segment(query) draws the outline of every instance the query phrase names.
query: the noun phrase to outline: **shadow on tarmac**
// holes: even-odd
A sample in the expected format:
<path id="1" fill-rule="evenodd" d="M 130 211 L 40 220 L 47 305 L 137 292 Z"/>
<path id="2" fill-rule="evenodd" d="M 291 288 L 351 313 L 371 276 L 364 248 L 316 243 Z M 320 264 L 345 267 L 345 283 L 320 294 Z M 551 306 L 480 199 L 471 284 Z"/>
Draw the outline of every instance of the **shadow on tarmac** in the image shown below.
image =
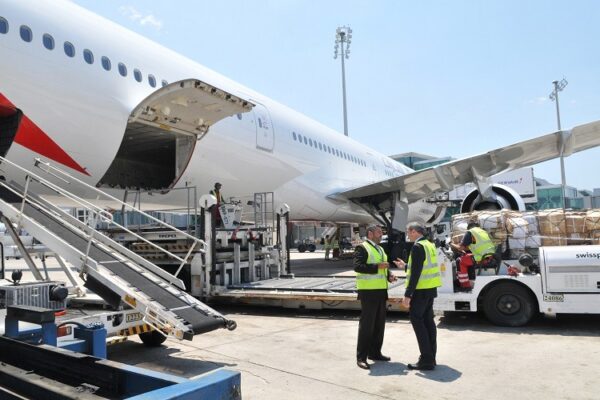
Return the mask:
<path id="1" fill-rule="evenodd" d="M 437 365 L 435 370 L 429 371 L 417 371 L 416 376 L 424 378 L 430 380 L 438 382 L 452 382 L 457 380 L 462 376 L 462 372 L 448 366 L 444 365 Z"/>
<path id="2" fill-rule="evenodd" d="M 503 327 L 494 325 L 490 322 L 480 313 L 466 313 L 454 312 L 452 313 L 446 313 L 441 317 L 438 325 L 438 329 L 446 329 L 452 331 L 470 331 L 515 334 L 523 335 L 524 334 L 542 334 L 567 336 L 600 337 L 600 315 L 591 315 L 561 314 L 554 318 L 545 318 L 541 315 L 533 318 L 526 326 L 518 327 Z"/>
<path id="3" fill-rule="evenodd" d="M 393 362 L 374 362 L 370 364 L 371 368 L 369 374 L 371 376 L 398 376 L 407 375 L 408 370 L 406 364 L 392 361 Z"/>
<path id="4" fill-rule="evenodd" d="M 560 314 L 555 318 L 545 318 L 541 316 L 533 318 L 527 326 L 519 327 L 503 327 L 494 325 L 490 322 L 480 313 L 458 312 L 451 312 L 439 317 L 438 329 L 454 331 L 472 331 L 494 333 L 519 334 L 540 334 L 570 336 L 595 337 L 600 337 L 600 314 L 592 315 Z M 235 315 L 249 315 L 294 318 L 329 319 L 343 321 L 358 321 L 361 312 L 357 310 L 322 310 L 300 309 L 286 309 L 271 307 L 226 305 L 215 307 L 221 312 L 235 319 Z M 386 322 L 392 323 L 410 324 L 408 313 L 400 312 L 388 312 Z"/>
<path id="5" fill-rule="evenodd" d="M 144 363 L 149 362 L 153 363 L 151 369 L 156 370 L 158 364 L 154 361 L 160 360 L 160 372 L 188 378 L 202 374 L 225 367 L 234 367 L 238 365 L 234 363 L 229 364 L 225 363 L 212 361 L 205 358 L 192 358 L 188 353 L 184 358 L 176 355 L 181 353 L 181 349 L 174 348 L 170 348 L 166 346 L 154 347 L 147 347 L 140 343 L 134 342 L 125 342 L 117 345 L 108 347 L 108 360 L 120 362 L 130 365 L 134 365 L 138 367 L 144 367 Z"/>

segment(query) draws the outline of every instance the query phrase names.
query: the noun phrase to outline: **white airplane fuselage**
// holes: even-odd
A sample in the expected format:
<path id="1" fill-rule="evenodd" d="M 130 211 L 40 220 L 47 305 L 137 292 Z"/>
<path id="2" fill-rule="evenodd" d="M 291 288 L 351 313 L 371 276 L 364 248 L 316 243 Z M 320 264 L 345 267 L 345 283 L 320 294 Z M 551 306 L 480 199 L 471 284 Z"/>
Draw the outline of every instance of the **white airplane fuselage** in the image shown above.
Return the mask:
<path id="1" fill-rule="evenodd" d="M 95 186 L 109 168 L 120 148 L 131 112 L 141 101 L 160 88 L 163 80 L 171 83 L 190 78 L 201 80 L 257 104 L 252 111 L 227 118 L 213 125 L 206 136 L 197 142 L 187 166 L 174 187 L 197 186 L 201 193 L 207 193 L 218 180 L 227 196 L 244 196 L 257 192 L 275 192 L 275 204 L 286 203 L 290 206 L 292 219 L 339 221 L 366 223 L 372 221 L 372 217 L 352 203 L 330 200 L 327 196 L 346 190 L 410 172 L 409 168 L 307 117 L 120 26 L 66 1 L 34 1 L 0 0 L 0 17 L 7 21 L 8 31 L 0 34 L 0 95 L 19 109 L 81 167 L 79 171 L 58 155 L 40 154 L 39 149 L 21 140 L 13 143 L 6 156 L 10 160 L 29 168 L 35 158 L 42 158 L 62 168 L 67 164 L 69 173 Z M 258 144 L 257 123 L 262 115 L 262 123 L 270 123 L 273 135 L 271 145 Z M 154 201 L 167 203 L 180 201 L 174 193 L 154 197 Z M 32 39 L 29 43 L 23 39 L 20 31 L 22 25 L 30 27 Z M 43 45 L 43 34 L 52 35 L 55 47 L 50 50 Z M 65 41 L 71 43 L 76 51 L 72 58 L 64 52 Z M 104 70 L 101 62 L 103 56 L 111 60 L 111 71 Z M 92 52 L 94 61 L 87 63 L 83 55 L 85 48 Z M 122 76 L 118 71 L 119 62 L 127 67 L 127 76 Z M 150 73 L 157 81 L 153 88 L 147 79 Z M 135 79 L 134 69 L 141 71 L 141 83 Z"/>

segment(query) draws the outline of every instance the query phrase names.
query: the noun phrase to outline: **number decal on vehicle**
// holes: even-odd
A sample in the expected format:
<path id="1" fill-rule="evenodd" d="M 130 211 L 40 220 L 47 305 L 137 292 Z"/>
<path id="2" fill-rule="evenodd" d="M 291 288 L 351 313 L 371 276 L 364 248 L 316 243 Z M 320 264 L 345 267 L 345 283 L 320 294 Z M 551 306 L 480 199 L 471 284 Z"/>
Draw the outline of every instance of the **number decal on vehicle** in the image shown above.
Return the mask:
<path id="1" fill-rule="evenodd" d="M 545 294 L 543 298 L 545 302 L 564 302 L 564 294 Z"/>

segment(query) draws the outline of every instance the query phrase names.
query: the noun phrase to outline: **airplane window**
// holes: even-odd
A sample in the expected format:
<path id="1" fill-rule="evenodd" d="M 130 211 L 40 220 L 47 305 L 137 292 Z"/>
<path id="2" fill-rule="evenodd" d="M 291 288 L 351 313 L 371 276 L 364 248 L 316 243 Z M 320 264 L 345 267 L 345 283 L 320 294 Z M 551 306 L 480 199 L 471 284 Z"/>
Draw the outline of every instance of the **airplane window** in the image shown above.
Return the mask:
<path id="1" fill-rule="evenodd" d="M 162 80 L 161 85 L 162 83 L 162 87 L 164 87 L 168 85 L 168 82 L 166 80 Z"/>
<path id="2" fill-rule="evenodd" d="M 303 138 L 302 135 L 298 134 L 299 142 L 302 143 L 303 142 Z"/>
<path id="3" fill-rule="evenodd" d="M 292 132 L 293 136 L 293 138 L 296 142 L 297 139 L 297 136 L 295 132 Z"/>
<path id="4" fill-rule="evenodd" d="M 93 64 L 94 60 L 94 57 L 92 52 L 88 49 L 84 49 L 83 54 L 84 60 L 89 64 Z"/>
<path id="5" fill-rule="evenodd" d="M 240 113 L 236 114 L 236 115 L 238 119 L 238 120 L 242 120 L 242 115 L 243 114 Z"/>
<path id="6" fill-rule="evenodd" d="M 118 68 L 119 74 L 126 78 L 127 75 L 127 68 L 123 63 L 119 63 L 118 66 Z"/>
<path id="7" fill-rule="evenodd" d="M 148 77 L 148 81 L 151 87 L 156 87 L 156 79 L 153 75 L 149 74 Z M 241 115 L 237 114 L 240 116 L 237 118 L 241 119 Z"/>
<path id="8" fill-rule="evenodd" d="M 336 148 L 335 151 L 336 156 L 339 156 L 339 152 Z"/>
<path id="9" fill-rule="evenodd" d="M 328 151 L 331 155 L 332 151 L 331 147 L 327 146 L 328 147 Z"/>
<path id="10" fill-rule="evenodd" d="M 258 123 L 260 128 L 263 128 L 262 122 L 260 116 L 258 119 Z"/>
<path id="11" fill-rule="evenodd" d="M 47 33 L 43 35 L 43 44 L 45 48 L 49 50 L 53 50 L 55 46 L 55 43 L 53 38 L 49 33 L 48 35 Z M 1 27 L 0 29 L 1 31 Z"/>
<path id="12" fill-rule="evenodd" d="M 313 145 L 313 143 L 312 139 L 309 138 L 309 144 L 312 148 Z"/>
<path id="13" fill-rule="evenodd" d="M 0 34 L 5 34 L 7 33 L 9 28 L 8 21 L 4 18 L 0 17 Z"/>
<path id="14" fill-rule="evenodd" d="M 322 145 L 319 141 L 318 146 L 319 144 L 319 149 L 322 150 Z"/>
<path id="15" fill-rule="evenodd" d="M 308 141 L 306 135 L 303 139 L 305 145 L 309 144 L 308 143 Z"/>
<path id="16" fill-rule="evenodd" d="M 102 66 L 106 71 L 110 71 L 111 69 L 111 62 L 109 58 L 105 56 L 102 56 L 101 58 L 101 62 Z"/>
<path id="17" fill-rule="evenodd" d="M 20 28 L 20 35 L 23 41 L 27 42 L 31 42 L 32 40 L 32 33 L 31 29 L 27 26 L 26 25 L 22 25 Z"/>
<path id="18" fill-rule="evenodd" d="M 142 82 L 142 74 L 140 70 L 138 69 L 134 69 L 134 77 L 136 81 L 141 82 Z"/>
<path id="19" fill-rule="evenodd" d="M 70 57 L 74 57 L 75 55 L 75 49 L 73 44 L 69 42 L 64 42 L 64 51 L 66 55 Z"/>

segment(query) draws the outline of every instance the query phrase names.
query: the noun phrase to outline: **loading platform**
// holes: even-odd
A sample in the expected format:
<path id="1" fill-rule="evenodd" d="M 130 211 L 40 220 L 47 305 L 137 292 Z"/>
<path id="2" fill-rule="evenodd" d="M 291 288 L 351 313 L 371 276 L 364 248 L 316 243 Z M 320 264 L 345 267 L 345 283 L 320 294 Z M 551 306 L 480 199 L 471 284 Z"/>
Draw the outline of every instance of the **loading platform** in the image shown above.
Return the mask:
<path id="1" fill-rule="evenodd" d="M 289 276 L 241 284 L 232 284 L 221 290 L 215 291 L 214 296 L 215 301 L 238 304 L 277 306 L 287 308 L 325 309 L 360 309 L 360 303 L 357 299 L 356 280 L 354 276 L 327 276 L 293 277 Z M 407 311 L 400 304 L 404 294 L 405 277 L 398 277 L 397 281 L 391 284 L 389 290 L 388 309 L 396 311 Z"/>

